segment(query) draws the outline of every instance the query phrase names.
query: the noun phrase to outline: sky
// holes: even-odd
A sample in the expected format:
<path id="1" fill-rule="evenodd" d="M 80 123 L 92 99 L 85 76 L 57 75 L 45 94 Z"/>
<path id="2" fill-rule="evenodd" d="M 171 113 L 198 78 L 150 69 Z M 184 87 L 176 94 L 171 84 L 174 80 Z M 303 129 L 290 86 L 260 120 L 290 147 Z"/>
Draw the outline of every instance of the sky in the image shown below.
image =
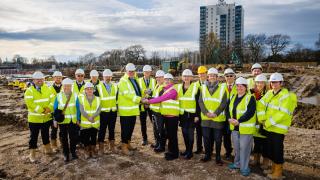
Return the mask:
<path id="1" fill-rule="evenodd" d="M 6 58 L 11 59 L 16 53 L 28 58 L 36 57 L 43 58 L 53 55 L 60 61 L 73 60 L 80 56 L 91 52 L 98 55 L 107 50 L 119 48 L 125 48 L 131 45 L 140 44 L 149 52 L 153 51 L 168 52 L 181 52 L 185 50 L 198 50 L 199 28 L 199 6 L 216 4 L 219 0 L 91 0 L 0 0 L 0 56 L 3 60 Z M 235 3 L 243 6 L 245 12 L 244 19 L 244 35 L 264 33 L 268 35 L 281 33 L 291 36 L 292 44 L 299 43 L 309 48 L 314 48 L 314 43 L 318 39 L 320 31 L 320 0 L 226 0 L 227 3 Z"/>

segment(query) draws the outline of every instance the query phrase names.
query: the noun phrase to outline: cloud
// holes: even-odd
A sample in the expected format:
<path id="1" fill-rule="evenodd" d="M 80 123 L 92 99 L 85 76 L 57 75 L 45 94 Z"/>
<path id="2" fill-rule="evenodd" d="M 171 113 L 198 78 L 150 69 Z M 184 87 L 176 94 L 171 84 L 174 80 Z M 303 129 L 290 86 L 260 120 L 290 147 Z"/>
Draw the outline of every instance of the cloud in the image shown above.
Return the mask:
<path id="1" fill-rule="evenodd" d="M 157 50 L 166 51 L 172 51 L 185 49 L 198 50 L 199 28 L 199 7 L 209 2 L 214 5 L 217 1 L 193 0 L 151 0 L 147 1 L 139 0 L 101 0 L 97 1 L 87 0 L 72 1 L 68 0 L 0 0 L 0 7 L 0 57 L 11 56 L 16 53 L 26 54 L 30 56 L 43 56 L 57 54 L 62 58 L 79 56 L 88 52 L 101 53 L 106 50 L 116 48 L 124 48 L 133 44 L 142 44 L 149 51 Z M 265 33 L 269 34 L 282 33 L 290 35 L 294 42 L 301 42 L 307 46 L 313 46 L 320 30 L 320 21 L 316 18 L 320 17 L 320 0 L 288 0 L 284 1 L 272 0 L 268 1 L 262 0 L 227 0 L 225 2 L 243 5 L 245 12 L 245 34 L 254 33 Z M 10 44 L 9 48 L 6 44 Z"/>
<path id="2" fill-rule="evenodd" d="M 34 40 L 53 41 L 77 41 L 90 40 L 94 39 L 94 34 L 92 33 L 69 29 L 55 28 L 43 28 L 45 29 L 27 30 L 29 31 L 18 32 L 14 32 L 0 31 L 0 39 L 13 40 Z"/>

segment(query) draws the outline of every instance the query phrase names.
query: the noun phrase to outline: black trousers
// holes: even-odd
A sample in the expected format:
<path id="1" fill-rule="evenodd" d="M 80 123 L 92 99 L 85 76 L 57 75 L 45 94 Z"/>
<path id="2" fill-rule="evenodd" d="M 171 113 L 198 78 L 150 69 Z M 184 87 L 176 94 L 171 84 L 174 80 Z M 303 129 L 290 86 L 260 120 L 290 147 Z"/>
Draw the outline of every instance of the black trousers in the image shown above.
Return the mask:
<path id="1" fill-rule="evenodd" d="M 147 134 L 147 115 L 152 122 L 152 111 L 148 108 L 146 108 L 145 111 L 141 112 L 143 111 L 140 112 L 140 117 L 141 131 L 143 140 L 147 140 L 148 139 Z"/>
<path id="2" fill-rule="evenodd" d="M 165 124 L 166 133 L 168 140 L 168 152 L 174 156 L 179 156 L 178 140 L 177 135 L 179 121 L 179 117 L 167 117 L 163 116 L 163 117 Z"/>
<path id="3" fill-rule="evenodd" d="M 81 135 L 82 141 L 85 147 L 89 146 L 90 145 L 96 145 L 97 138 L 97 134 L 98 130 L 95 128 L 90 128 L 86 129 L 81 129 Z"/>
<path id="4" fill-rule="evenodd" d="M 227 120 L 224 125 L 223 134 L 223 142 L 226 153 L 226 155 L 231 155 L 233 149 L 232 146 L 231 135 L 231 131 L 229 126 L 229 122 Z"/>
<path id="5" fill-rule="evenodd" d="M 267 137 L 268 145 L 268 149 L 270 153 L 269 156 L 272 161 L 277 164 L 283 164 L 284 162 L 284 136 L 285 138 L 284 134 L 280 134 L 272 132 L 268 132 Z"/>
<path id="6" fill-rule="evenodd" d="M 121 142 L 127 144 L 129 140 L 130 142 L 131 140 L 134 129 L 136 121 L 136 116 L 120 116 L 121 132 Z"/>
<path id="7" fill-rule="evenodd" d="M 188 113 L 184 113 L 184 114 L 180 116 L 180 125 L 182 128 L 182 132 L 185 144 L 186 149 L 186 153 L 188 154 L 192 154 L 193 153 L 194 135 L 195 126 L 194 119 L 195 118 L 193 114 Z"/>
<path id="8" fill-rule="evenodd" d="M 111 140 L 115 140 L 115 129 L 117 114 L 117 112 L 101 112 L 100 117 L 100 128 L 98 134 L 98 142 L 104 142 L 105 140 L 106 130 L 108 127 L 109 136 L 108 138 L 111 142 Z"/>
<path id="9" fill-rule="evenodd" d="M 268 155 L 268 145 L 267 138 L 255 137 L 254 138 L 254 146 L 253 153 L 259 154 L 263 154 L 261 155 L 265 158 L 269 158 Z"/>
<path id="10" fill-rule="evenodd" d="M 73 154 L 77 153 L 76 152 L 76 147 L 78 140 L 78 126 L 77 124 L 73 124 L 71 120 L 70 124 L 59 124 L 59 130 L 60 128 L 59 135 L 63 150 L 63 154 L 66 155 L 67 155 L 71 152 Z"/>
<path id="11" fill-rule="evenodd" d="M 166 142 L 166 136 L 165 125 L 164 120 L 162 115 L 158 113 L 154 113 L 152 114 L 153 118 L 154 132 L 156 141 L 156 145 L 158 145 L 162 148 L 165 148 Z"/>
<path id="12" fill-rule="evenodd" d="M 29 148 L 30 149 L 36 149 L 37 147 L 37 143 L 40 130 L 41 132 L 41 136 L 43 145 L 46 145 L 50 143 L 49 134 L 49 129 L 51 125 L 51 123 L 53 122 L 49 121 L 45 123 L 33 123 L 29 122 L 30 135 Z"/>
<path id="13" fill-rule="evenodd" d="M 221 160 L 221 154 L 220 156 L 221 151 L 222 137 L 222 129 L 218 129 L 206 127 L 203 127 L 203 137 L 204 141 L 205 153 L 207 157 L 211 157 L 211 156 L 213 149 L 214 141 L 216 144 L 215 148 L 216 156 L 216 160 Z"/>
<path id="14" fill-rule="evenodd" d="M 54 126 L 53 120 L 49 121 L 51 122 L 50 128 L 51 126 L 51 131 L 50 136 L 51 140 L 56 140 L 57 138 L 58 126 L 57 128 L 55 127 Z"/>
<path id="15" fill-rule="evenodd" d="M 197 150 L 201 151 L 203 148 L 203 139 L 201 123 L 201 117 L 199 114 L 199 119 L 196 123 L 195 121 L 196 136 L 196 138 Z"/>

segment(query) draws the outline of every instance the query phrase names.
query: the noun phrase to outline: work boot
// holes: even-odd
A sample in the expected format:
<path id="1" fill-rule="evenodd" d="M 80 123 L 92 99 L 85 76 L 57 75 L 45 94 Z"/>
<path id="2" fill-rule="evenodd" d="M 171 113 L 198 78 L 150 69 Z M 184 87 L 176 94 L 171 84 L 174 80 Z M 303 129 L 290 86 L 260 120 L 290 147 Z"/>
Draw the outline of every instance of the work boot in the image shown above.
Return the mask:
<path id="1" fill-rule="evenodd" d="M 263 174 L 269 175 L 267 174 L 272 174 L 274 171 L 275 164 L 273 162 L 271 166 L 271 167 L 263 171 Z"/>
<path id="2" fill-rule="evenodd" d="M 122 143 L 121 148 L 122 154 L 129 156 L 130 154 L 128 147 L 128 144 L 124 143 Z"/>
<path id="3" fill-rule="evenodd" d="M 70 157 L 69 154 L 64 154 L 64 162 L 67 163 L 70 161 Z"/>
<path id="4" fill-rule="evenodd" d="M 257 153 L 256 153 L 254 154 L 253 155 L 253 159 L 250 163 L 250 165 L 255 166 L 259 165 L 260 163 L 260 157 L 261 155 Z"/>
<path id="5" fill-rule="evenodd" d="M 77 156 L 76 152 L 72 152 L 71 154 L 72 156 L 72 160 L 74 160 L 78 159 L 78 154 Z"/>
<path id="6" fill-rule="evenodd" d="M 85 159 L 89 159 L 91 156 L 91 150 L 90 146 L 86 146 L 84 149 L 84 153 L 85 151 L 84 156 L 85 154 Z"/>
<path id="7" fill-rule="evenodd" d="M 30 153 L 29 158 L 30 162 L 33 163 L 36 161 L 36 149 L 30 149 Z"/>
<path id="8" fill-rule="evenodd" d="M 142 141 L 142 146 L 144 146 L 148 145 L 148 139 L 147 141 L 146 139 Z"/>
<path id="9" fill-rule="evenodd" d="M 91 145 L 91 153 L 93 158 L 97 158 L 98 154 L 96 147 L 96 145 Z"/>
<path id="10" fill-rule="evenodd" d="M 52 139 L 54 140 L 51 140 L 50 144 L 51 143 L 52 152 L 53 151 L 54 153 L 58 152 L 57 140 L 56 139 Z"/>
<path id="11" fill-rule="evenodd" d="M 115 146 L 115 141 L 113 140 L 109 140 L 109 150 L 113 153 L 117 152 L 116 151 Z"/>
<path id="12" fill-rule="evenodd" d="M 283 179 L 282 174 L 283 169 L 283 165 L 281 164 L 275 164 L 274 166 L 274 170 L 272 174 L 268 174 L 268 178 L 273 179 Z"/>
<path id="13" fill-rule="evenodd" d="M 264 157 L 263 160 L 261 167 L 260 165 L 261 169 L 266 170 L 270 168 L 270 160 L 269 159 Z"/>
<path id="14" fill-rule="evenodd" d="M 99 153 L 98 151 L 99 156 L 102 156 L 104 153 L 104 142 L 100 142 L 99 145 Z"/>
<path id="15" fill-rule="evenodd" d="M 133 151 L 137 150 L 137 148 L 132 146 L 131 145 L 131 141 L 128 141 L 128 150 Z"/>
<path id="16" fill-rule="evenodd" d="M 50 142 L 49 144 L 44 145 L 45 154 L 49 155 L 53 153 Z"/>

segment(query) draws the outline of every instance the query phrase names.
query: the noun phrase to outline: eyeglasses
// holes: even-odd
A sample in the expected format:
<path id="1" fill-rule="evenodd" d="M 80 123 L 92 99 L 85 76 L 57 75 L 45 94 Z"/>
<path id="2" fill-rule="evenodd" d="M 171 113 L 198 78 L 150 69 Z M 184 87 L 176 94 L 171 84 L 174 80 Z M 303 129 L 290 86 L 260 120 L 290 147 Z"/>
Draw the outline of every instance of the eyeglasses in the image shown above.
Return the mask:
<path id="1" fill-rule="evenodd" d="M 280 81 L 272 81 L 269 83 L 280 83 Z"/>
<path id="2" fill-rule="evenodd" d="M 229 78 L 234 77 L 233 75 L 226 75 L 225 77 Z"/>
<path id="3" fill-rule="evenodd" d="M 84 77 L 84 75 L 77 75 L 77 77 Z"/>

